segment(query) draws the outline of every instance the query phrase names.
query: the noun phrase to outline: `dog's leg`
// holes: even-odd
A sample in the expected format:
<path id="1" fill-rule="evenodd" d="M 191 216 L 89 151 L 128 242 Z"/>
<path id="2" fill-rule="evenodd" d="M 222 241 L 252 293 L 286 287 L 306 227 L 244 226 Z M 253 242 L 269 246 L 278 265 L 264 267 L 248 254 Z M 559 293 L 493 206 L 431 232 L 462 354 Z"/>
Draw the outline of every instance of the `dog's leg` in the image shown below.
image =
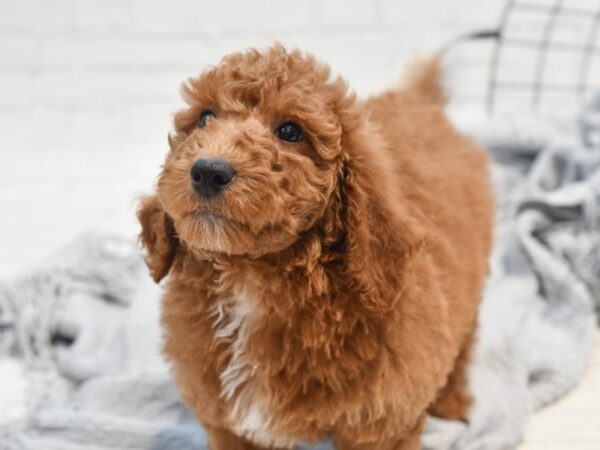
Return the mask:
<path id="1" fill-rule="evenodd" d="M 356 443 L 356 435 L 361 435 L 354 430 L 353 436 L 344 435 L 343 433 L 334 437 L 336 450 L 421 450 L 420 438 L 424 427 L 425 419 L 425 414 L 418 419 L 415 426 L 408 432 L 399 437 L 383 441 L 380 440 L 366 443 Z"/>
<path id="2" fill-rule="evenodd" d="M 241 437 L 234 434 L 224 428 L 210 427 L 205 427 L 208 437 L 208 446 L 210 450 L 286 450 L 286 449 L 271 447 L 261 447 L 254 444 Z"/>
<path id="3" fill-rule="evenodd" d="M 223 428 L 210 427 L 210 428 L 206 428 L 208 439 L 208 446 L 210 450 L 254 450 L 250 443 Z"/>
<path id="4" fill-rule="evenodd" d="M 448 382 L 429 409 L 429 413 L 434 416 L 451 420 L 466 420 L 472 402 L 472 398 L 468 391 L 467 382 L 467 372 L 470 361 L 474 339 L 474 332 L 469 335 L 464 344 L 460 353 L 456 360 L 454 368 L 448 378 Z"/>

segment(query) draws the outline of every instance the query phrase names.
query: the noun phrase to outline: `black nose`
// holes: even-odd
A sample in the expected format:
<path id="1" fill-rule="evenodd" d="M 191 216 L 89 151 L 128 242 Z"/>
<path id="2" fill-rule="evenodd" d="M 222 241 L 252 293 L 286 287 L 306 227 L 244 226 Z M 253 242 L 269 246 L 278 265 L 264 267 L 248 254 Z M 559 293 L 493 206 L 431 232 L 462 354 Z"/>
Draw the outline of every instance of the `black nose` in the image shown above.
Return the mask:
<path id="1" fill-rule="evenodd" d="M 193 165 L 191 171 L 191 181 L 194 188 L 198 194 L 204 197 L 213 197 L 219 194 L 223 188 L 229 184 L 235 174 L 234 170 L 225 160 L 217 158 L 198 159 Z"/>

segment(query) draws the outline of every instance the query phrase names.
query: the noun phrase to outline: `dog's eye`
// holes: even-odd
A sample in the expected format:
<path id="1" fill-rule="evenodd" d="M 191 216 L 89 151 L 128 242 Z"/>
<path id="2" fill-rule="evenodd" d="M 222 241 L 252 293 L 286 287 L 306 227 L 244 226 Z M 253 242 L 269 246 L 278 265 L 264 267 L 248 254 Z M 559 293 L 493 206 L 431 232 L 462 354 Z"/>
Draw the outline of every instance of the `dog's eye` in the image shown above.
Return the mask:
<path id="1" fill-rule="evenodd" d="M 201 128 L 205 127 L 208 121 L 212 118 L 216 117 L 215 112 L 209 109 L 208 110 L 204 110 L 201 114 L 198 123 L 198 127 Z"/>
<path id="2" fill-rule="evenodd" d="M 297 142 L 302 140 L 304 136 L 302 131 L 299 126 L 292 122 L 286 122 L 278 127 L 276 131 L 276 135 L 281 139 L 288 142 Z"/>

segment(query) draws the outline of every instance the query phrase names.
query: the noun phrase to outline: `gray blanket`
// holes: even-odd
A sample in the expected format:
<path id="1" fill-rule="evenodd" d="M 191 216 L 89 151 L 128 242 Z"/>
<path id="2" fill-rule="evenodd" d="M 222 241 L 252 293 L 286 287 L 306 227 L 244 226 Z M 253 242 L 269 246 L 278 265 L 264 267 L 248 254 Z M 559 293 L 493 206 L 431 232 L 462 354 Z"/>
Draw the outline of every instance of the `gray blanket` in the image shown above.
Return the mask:
<path id="1" fill-rule="evenodd" d="M 491 152 L 498 199 L 497 241 L 492 261 L 492 272 L 481 309 L 479 339 L 469 379 L 476 401 L 467 424 L 430 418 L 422 441 L 426 450 L 498 450 L 515 448 L 533 411 L 559 397 L 576 384 L 587 364 L 597 328 L 596 312 L 600 290 L 600 96 L 586 107 L 576 122 L 557 122 L 531 117 L 498 118 L 470 132 Z M 133 242 L 103 235 L 86 235 L 21 277 L 0 283 L 0 352 L 23 361 L 28 385 L 25 418 L 0 427 L 0 449 L 88 450 L 127 449 L 181 450 L 206 448 L 204 432 L 181 403 L 161 356 L 158 320 L 160 289 L 151 283 Z M 319 448 L 332 448 L 326 442 Z"/>

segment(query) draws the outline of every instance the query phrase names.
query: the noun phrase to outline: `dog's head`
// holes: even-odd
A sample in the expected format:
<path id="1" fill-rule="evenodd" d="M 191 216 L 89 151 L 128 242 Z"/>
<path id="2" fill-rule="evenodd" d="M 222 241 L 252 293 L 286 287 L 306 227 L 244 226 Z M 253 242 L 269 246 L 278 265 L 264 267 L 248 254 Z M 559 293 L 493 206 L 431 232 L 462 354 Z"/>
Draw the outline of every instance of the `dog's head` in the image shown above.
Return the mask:
<path id="1" fill-rule="evenodd" d="M 348 178 L 349 148 L 361 147 L 358 141 L 367 135 L 363 125 L 364 115 L 342 80 L 331 78 L 328 67 L 297 51 L 289 52 L 277 45 L 263 53 L 253 50 L 227 56 L 215 67 L 183 85 L 182 92 L 189 107 L 175 115 L 175 132 L 169 137 L 170 149 L 158 181 L 157 197 L 144 203 L 139 215 L 144 229 L 142 239 L 150 253 L 150 265 L 156 280 L 165 275 L 173 255 L 174 234 L 192 252 L 205 253 L 209 252 L 256 257 L 285 249 L 317 225 L 326 239 L 333 242 L 347 232 L 341 223 L 343 210 L 367 206 L 367 198 L 357 176 Z M 353 191 L 360 199 L 343 206 L 342 184 L 355 183 Z M 367 176 L 369 170 L 363 170 L 361 176 Z M 369 158 L 366 154 L 354 159 Z"/>

